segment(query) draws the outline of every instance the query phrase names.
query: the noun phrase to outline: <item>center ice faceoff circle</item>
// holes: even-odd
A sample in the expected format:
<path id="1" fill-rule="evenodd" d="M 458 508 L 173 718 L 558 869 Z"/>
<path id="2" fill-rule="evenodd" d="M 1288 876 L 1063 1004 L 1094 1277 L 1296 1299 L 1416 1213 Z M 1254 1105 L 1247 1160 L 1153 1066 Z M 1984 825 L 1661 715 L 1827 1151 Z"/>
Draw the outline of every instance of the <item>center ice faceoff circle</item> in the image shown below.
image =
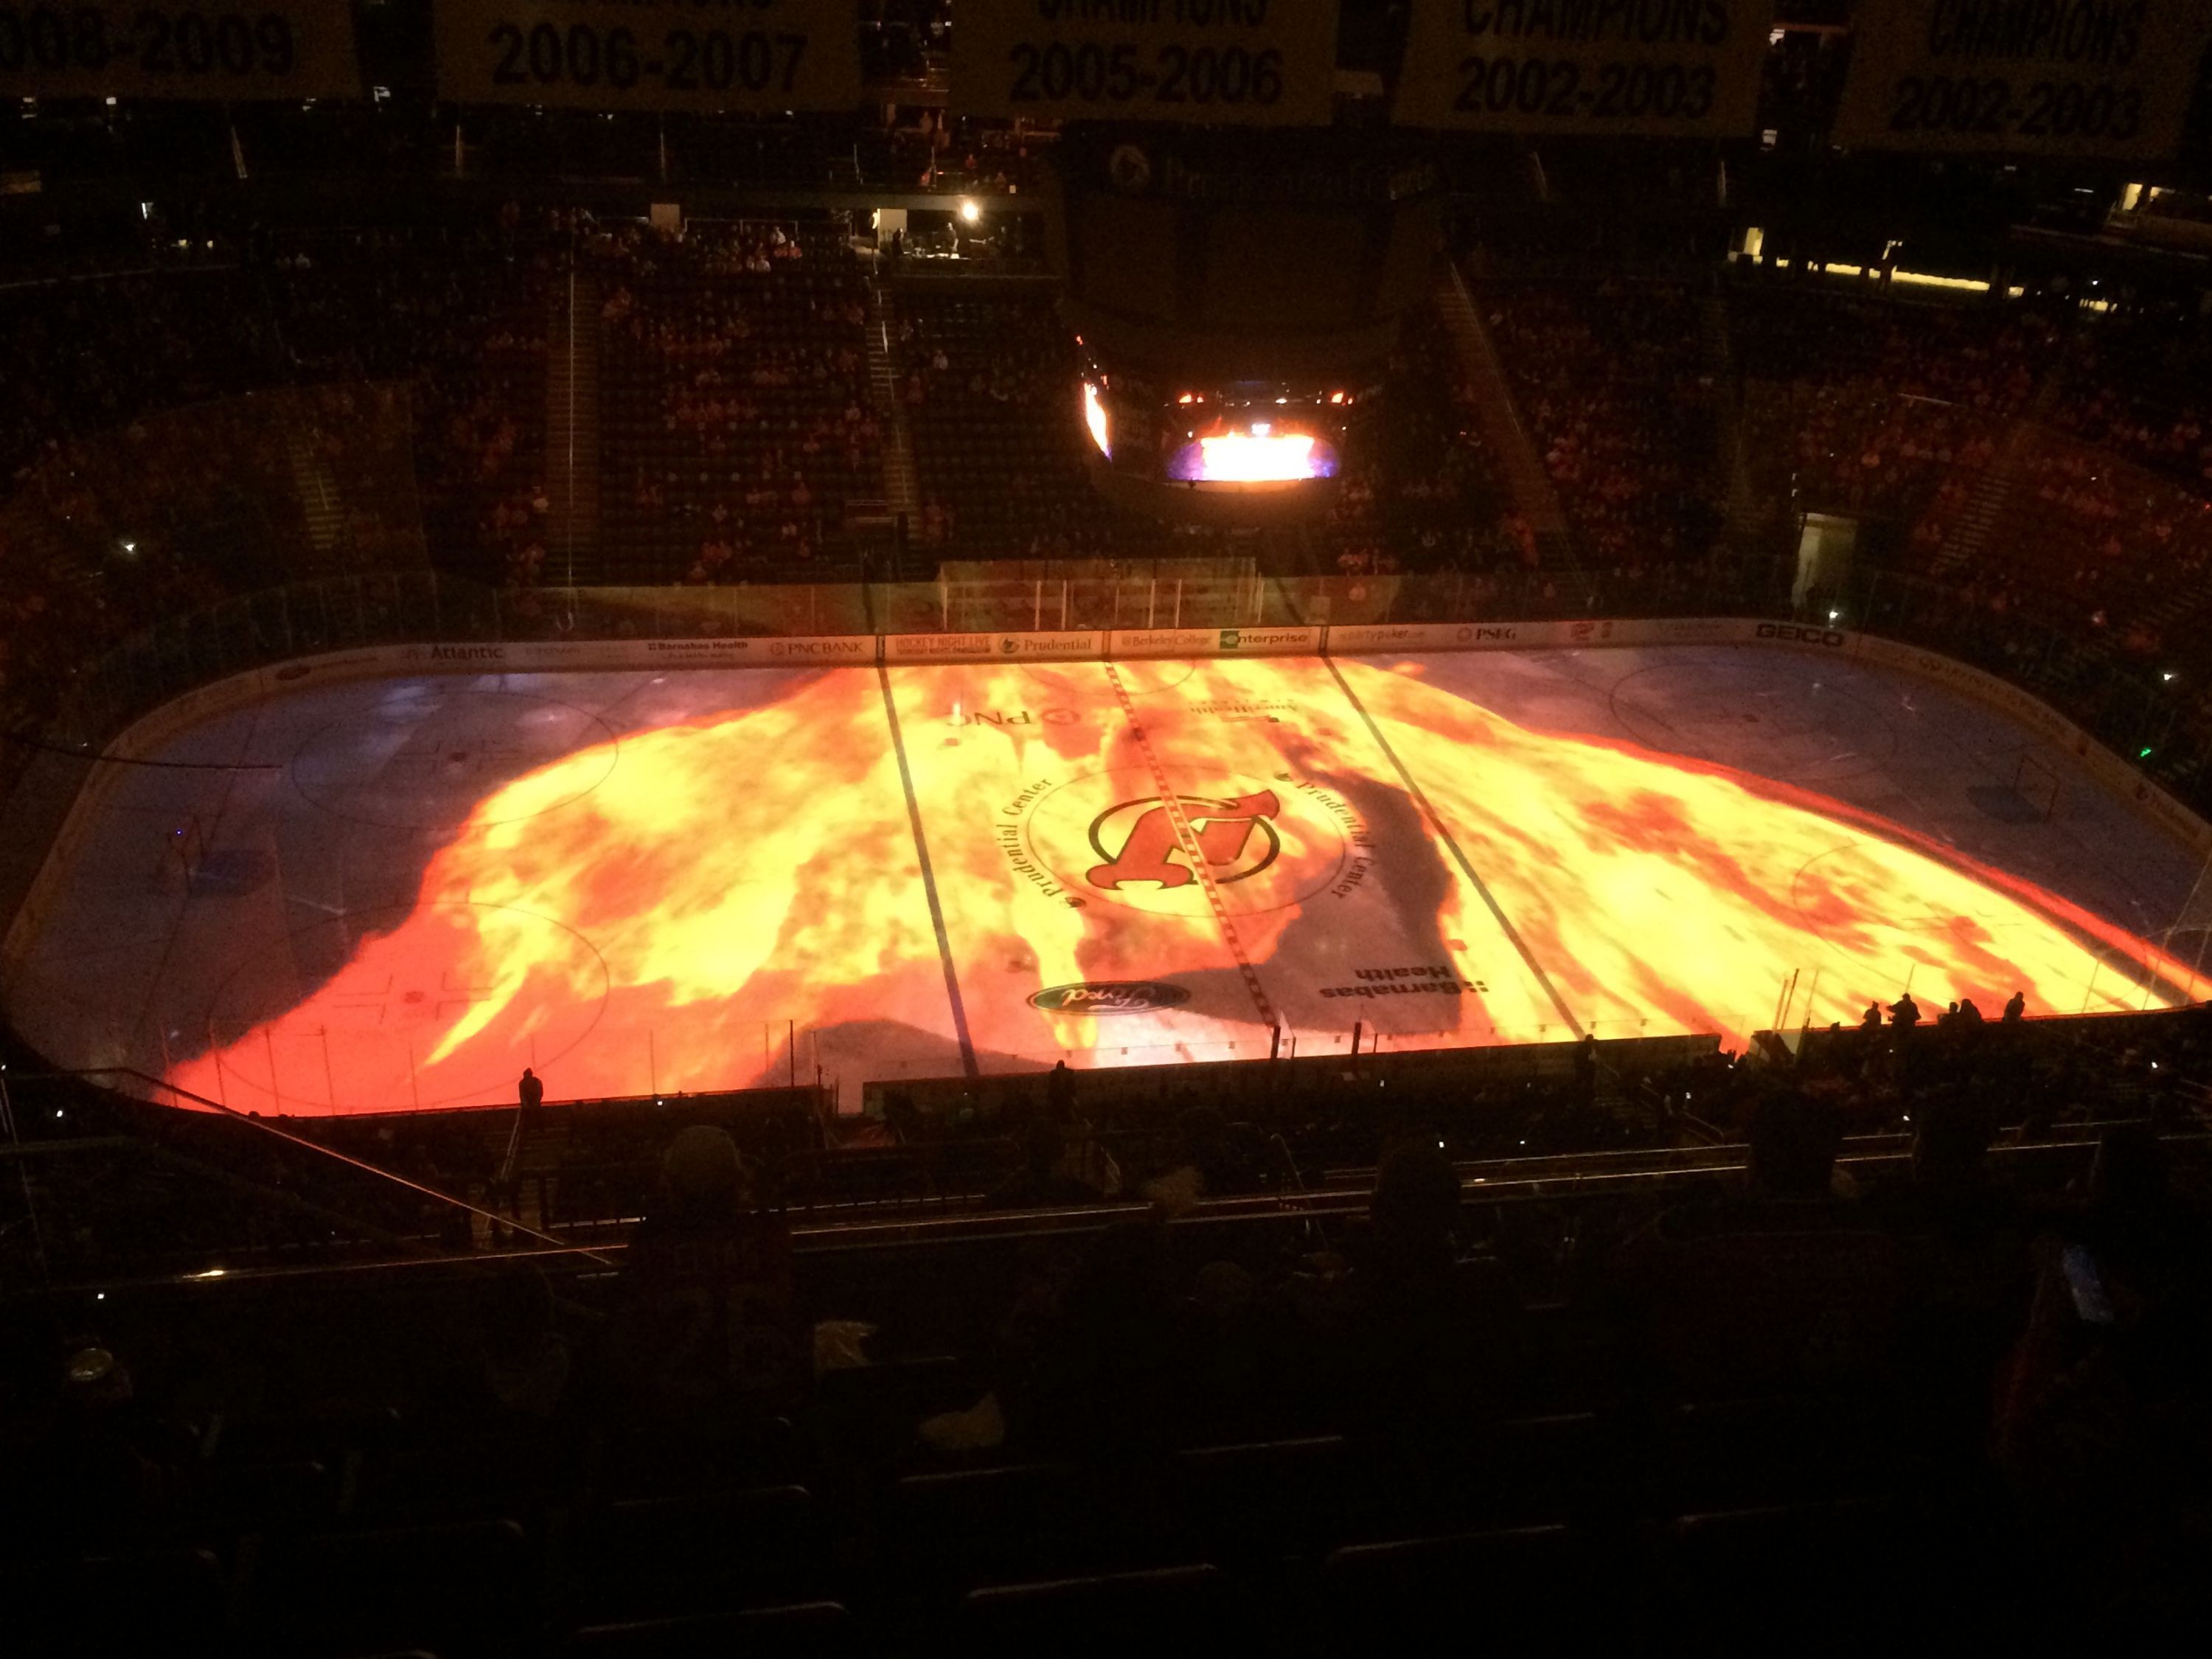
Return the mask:
<path id="1" fill-rule="evenodd" d="M 1216 902 L 1232 916 L 1301 904 L 1336 881 L 1347 863 L 1346 809 L 1331 793 L 1286 774 L 1271 778 L 1182 766 L 1165 771 L 1169 795 L 1150 768 L 1115 768 L 1047 787 L 1021 821 L 1021 840 L 1032 856 L 1073 896 L 1167 915 L 1203 915 Z"/>
<path id="2" fill-rule="evenodd" d="M 665 721 L 555 757 L 477 799 L 390 923 L 227 1006 L 207 1053 L 171 1057 L 171 1080 L 209 1096 L 269 1086 L 295 1109 L 311 1109 L 325 1042 L 365 1021 L 388 980 L 439 990 L 401 1008 L 409 1032 L 364 1099 L 495 1100 L 532 1051 L 566 1048 L 556 1091 L 564 1098 L 734 1086 L 792 1075 L 799 1043 L 863 1079 L 1034 1066 L 1243 1056 L 1276 1030 L 1337 1039 L 1360 1017 L 1420 1042 L 1459 1044 L 1711 1030 L 1740 1042 L 1771 1016 L 1778 983 L 1819 966 L 1820 1024 L 1913 986 L 2001 999 L 2019 988 L 2035 1012 L 2170 1004 L 2185 996 L 2189 969 L 2132 934 L 2033 884 L 1796 786 L 1606 739 L 1529 730 L 1407 669 L 1281 658 L 1179 664 L 1129 712 L 1100 665 L 1056 665 L 1050 708 L 1024 714 L 1037 679 L 1018 664 L 896 669 L 886 688 L 872 672 L 834 670 L 778 686 L 760 706 Z M 1171 987 L 1108 1022 L 1054 987 Z M 1454 984 L 1458 995 L 1344 1000 L 1344 990 L 1405 973 Z"/>

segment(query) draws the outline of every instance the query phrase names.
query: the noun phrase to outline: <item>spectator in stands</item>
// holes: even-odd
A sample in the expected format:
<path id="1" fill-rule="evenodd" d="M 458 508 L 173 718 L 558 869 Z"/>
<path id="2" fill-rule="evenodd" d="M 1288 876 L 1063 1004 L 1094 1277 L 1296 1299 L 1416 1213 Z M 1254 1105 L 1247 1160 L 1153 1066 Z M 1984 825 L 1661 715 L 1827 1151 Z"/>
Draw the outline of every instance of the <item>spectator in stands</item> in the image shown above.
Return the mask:
<path id="1" fill-rule="evenodd" d="M 1744 1186 L 1673 1207 L 1624 1246 L 1614 1262 L 1615 1285 L 1650 1386 L 1677 1400 L 1814 1390 L 1866 1391 L 1885 1387 L 1891 1377 L 1902 1291 L 1901 1255 L 1853 1196 L 1838 1196 L 1834 1165 L 1841 1139 L 1840 1114 L 1826 1092 L 1812 1089 L 1770 1094 L 1755 1103 L 1746 1125 L 1748 1164 Z"/>
<path id="2" fill-rule="evenodd" d="M 2016 989 L 2005 1004 L 2002 1013 L 2002 1023 L 2007 1025 L 2016 1025 L 2023 1020 L 2025 1013 L 2025 997 L 2023 992 Z"/>
<path id="3" fill-rule="evenodd" d="M 474 1293 L 477 1376 L 480 1403 L 494 1413 L 521 1421 L 541 1424 L 551 1421 L 563 1397 L 572 1368 L 572 1350 L 558 1323 L 553 1292 L 540 1267 L 527 1261 L 509 1263 L 482 1280 Z"/>
<path id="4" fill-rule="evenodd" d="M 2202 1559 L 2203 1492 L 2212 1488 L 2212 1240 L 2199 1213 L 2172 1192 L 2164 1148 L 2147 1129 L 2130 1125 L 2111 1132 L 2100 1145 L 2087 1204 L 2073 1215 L 2059 1215 L 2038 1244 L 2039 1278 L 2027 1326 L 2008 1367 L 1998 1408 L 1999 1459 L 2044 1546 L 2068 1566 L 2073 1593 L 2094 1620 L 2131 1641 L 2172 1628 L 2170 1597 L 2202 1602 L 2201 1577 L 2183 1565 Z"/>
<path id="5" fill-rule="evenodd" d="M 1059 1123 L 1048 1119 L 1038 1119 L 1024 1125 L 1018 1139 L 1023 1158 L 1023 1168 L 986 1195 L 982 1206 L 988 1209 L 1034 1209 L 1085 1205 L 1098 1201 L 1100 1194 L 1065 1170 L 1066 1139 Z"/>
<path id="6" fill-rule="evenodd" d="M 1334 1334 L 1352 1368 L 1352 1411 L 1365 1431 L 1384 1437 L 1419 1439 L 1468 1428 L 1509 1407 L 1521 1397 L 1531 1347 L 1525 1311 L 1493 1262 L 1463 1259 L 1457 1237 L 1462 1191 L 1458 1174 L 1434 1142 L 1423 1139 L 1391 1150 L 1379 1167 L 1369 1211 L 1370 1231 L 1348 1280 L 1351 1303 L 1342 1329 Z"/>
<path id="7" fill-rule="evenodd" d="M 1907 991 L 1889 1009 L 1891 1023 L 1901 1030 L 1909 1031 L 1921 1023 L 1922 1015 L 1917 1005 Z"/>
<path id="8" fill-rule="evenodd" d="M 663 1159 L 661 1198 L 636 1228 L 626 1261 L 621 1304 L 611 1336 L 617 1382 L 633 1407 L 669 1421 L 710 1425 L 735 1413 L 781 1412 L 793 1406 L 805 1382 L 808 1350 L 798 1317 L 787 1229 L 782 1218 L 761 1208 L 750 1172 L 726 1131 L 697 1125 L 678 1134 Z"/>
<path id="9" fill-rule="evenodd" d="M 1075 1076 L 1063 1058 L 1057 1061 L 1047 1077 L 1045 1091 L 1047 1114 L 1054 1122 L 1064 1127 L 1072 1117 L 1075 1109 Z"/>
<path id="10" fill-rule="evenodd" d="M 1112 1462 L 1164 1446 L 1175 1432 L 1178 1378 L 1176 1305 L 1170 1293 L 1164 1228 L 1156 1221 L 1120 1223 L 1095 1236 L 1036 1338 L 1025 1372 L 999 1389 L 1012 1438 L 1036 1449 Z"/>

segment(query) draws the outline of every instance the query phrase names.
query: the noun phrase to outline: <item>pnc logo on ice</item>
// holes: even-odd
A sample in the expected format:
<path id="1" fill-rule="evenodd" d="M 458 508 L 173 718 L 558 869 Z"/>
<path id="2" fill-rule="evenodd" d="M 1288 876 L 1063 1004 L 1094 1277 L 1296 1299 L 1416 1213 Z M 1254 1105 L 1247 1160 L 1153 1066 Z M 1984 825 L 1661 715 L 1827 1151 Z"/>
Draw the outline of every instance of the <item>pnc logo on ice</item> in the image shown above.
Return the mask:
<path id="1" fill-rule="evenodd" d="M 1121 802 L 1098 814 L 1089 827 L 1089 843 L 1102 861 L 1085 872 L 1091 885 L 1113 891 L 1133 882 L 1154 883 L 1163 890 L 1191 884 L 1195 877 L 1170 811 L 1159 796 Z M 1229 798 L 1174 797 L 1208 873 L 1218 885 L 1243 880 L 1269 867 L 1281 854 L 1281 837 L 1273 822 L 1281 807 L 1272 790 Z"/>

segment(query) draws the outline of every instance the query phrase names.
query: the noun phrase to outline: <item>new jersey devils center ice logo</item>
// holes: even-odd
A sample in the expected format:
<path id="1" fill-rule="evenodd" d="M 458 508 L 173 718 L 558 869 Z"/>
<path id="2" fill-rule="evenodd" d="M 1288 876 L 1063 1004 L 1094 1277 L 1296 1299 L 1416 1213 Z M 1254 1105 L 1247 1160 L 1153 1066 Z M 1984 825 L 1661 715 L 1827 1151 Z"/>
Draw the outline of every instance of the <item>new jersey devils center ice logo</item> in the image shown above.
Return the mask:
<path id="1" fill-rule="evenodd" d="M 1128 882 L 1156 883 L 1162 890 L 1182 887 L 1196 878 L 1171 812 L 1159 796 L 1119 803 L 1099 814 L 1090 825 L 1089 842 L 1103 862 L 1087 871 L 1085 878 L 1093 886 L 1113 891 Z M 1227 884 L 1260 873 L 1279 857 L 1282 842 L 1273 821 L 1281 806 L 1272 790 L 1221 799 L 1182 795 L 1174 797 L 1209 874 L 1218 884 Z M 1118 854 L 1109 849 L 1116 835 L 1121 839 Z"/>
<path id="2" fill-rule="evenodd" d="M 1081 908 L 1088 903 L 1210 924 L 1212 912 L 1255 915 L 1303 903 L 1338 880 L 1349 856 L 1345 827 L 1351 816 L 1333 792 L 1290 775 L 1243 773 L 1232 768 L 1170 763 L 1160 775 L 1148 767 L 1121 767 L 1048 782 L 1018 804 L 1018 850 Z"/>

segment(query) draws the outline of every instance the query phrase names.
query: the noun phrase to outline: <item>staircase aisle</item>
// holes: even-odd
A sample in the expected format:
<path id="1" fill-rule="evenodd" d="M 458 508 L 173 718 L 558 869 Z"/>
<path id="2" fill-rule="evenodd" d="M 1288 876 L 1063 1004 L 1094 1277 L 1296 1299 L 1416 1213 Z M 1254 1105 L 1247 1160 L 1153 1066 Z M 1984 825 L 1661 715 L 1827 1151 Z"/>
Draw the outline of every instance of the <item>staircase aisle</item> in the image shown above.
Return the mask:
<path id="1" fill-rule="evenodd" d="M 2048 416 L 2062 396 L 2067 372 L 2063 363 L 2045 377 L 2027 407 L 2008 426 L 1992 461 L 1979 479 L 1958 519 L 1948 528 L 1934 568 L 1938 579 L 1949 579 L 1979 560 L 2016 487 L 2032 428 Z"/>
<path id="2" fill-rule="evenodd" d="M 1473 388 L 1485 446 L 1496 459 L 1516 513 L 1528 524 L 1534 536 L 1540 563 L 1547 568 L 1563 568 L 1580 580 L 1580 574 L 1571 532 L 1551 478 L 1534 441 L 1522 422 L 1507 374 L 1463 276 L 1455 264 L 1449 264 L 1436 283 L 1435 299 L 1440 317 Z"/>
<path id="3" fill-rule="evenodd" d="M 573 270 L 551 298 L 546 391 L 547 490 L 551 504 L 544 586 L 562 586 L 623 580 L 622 573 L 607 570 L 599 550 L 599 400 L 600 313 L 596 283 Z"/>
<path id="4" fill-rule="evenodd" d="M 315 452 L 311 428 L 303 421 L 288 422 L 285 433 L 288 461 L 300 498 L 311 546 L 319 561 L 328 557 L 338 544 L 345 526 L 346 515 L 334 481 L 322 459 Z"/>
<path id="5" fill-rule="evenodd" d="M 1732 338 L 1725 297 L 1715 293 L 1703 301 L 1700 310 L 1700 356 L 1713 388 L 1713 453 L 1707 484 L 1710 499 L 1720 506 L 1723 523 L 1732 529 L 1750 523 L 1757 507 L 1742 448 L 1741 394 L 1733 356 Z"/>
<path id="6" fill-rule="evenodd" d="M 895 298 L 880 275 L 869 282 L 869 319 L 866 331 L 868 365 L 872 399 L 884 434 L 884 465 L 886 503 L 893 525 L 903 518 L 913 534 L 919 532 L 921 505 L 918 473 L 905 404 L 899 394 L 898 362 L 895 331 L 898 321 Z"/>

